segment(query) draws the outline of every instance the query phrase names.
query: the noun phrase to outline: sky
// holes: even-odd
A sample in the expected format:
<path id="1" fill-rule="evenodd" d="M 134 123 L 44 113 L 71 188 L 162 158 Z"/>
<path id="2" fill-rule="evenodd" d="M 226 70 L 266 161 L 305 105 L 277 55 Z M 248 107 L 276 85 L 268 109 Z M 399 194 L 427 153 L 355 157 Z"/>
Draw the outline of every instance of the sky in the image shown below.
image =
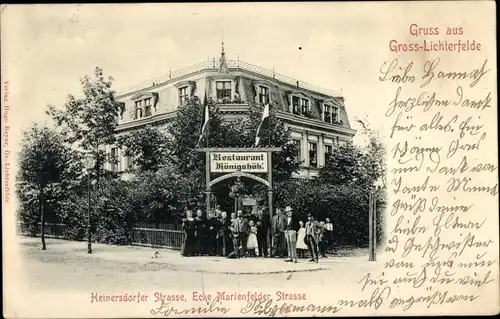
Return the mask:
<path id="1" fill-rule="evenodd" d="M 48 119 L 44 114 L 47 104 L 62 105 L 69 93 L 79 95 L 81 91 L 79 78 L 86 74 L 90 74 L 96 66 L 103 68 L 104 72 L 115 79 L 114 87 L 118 91 L 135 84 L 167 74 L 170 69 L 175 70 L 220 56 L 222 38 L 225 43 L 225 51 L 228 59 L 237 59 L 269 69 L 275 68 L 276 72 L 322 87 L 343 92 L 349 117 L 353 124 L 355 117 L 362 117 L 369 112 L 364 102 L 365 94 L 359 95 L 359 85 L 366 81 L 369 72 L 361 61 L 365 53 L 359 51 L 359 43 L 370 39 L 361 31 L 370 24 L 370 19 L 364 19 L 362 24 L 345 13 L 341 6 L 294 4 L 289 3 L 269 5 L 230 4 L 226 5 L 204 4 L 178 5 L 174 4 L 82 5 L 28 5 L 6 8 L 8 21 L 13 30 L 3 35 L 3 40 L 11 45 L 6 66 L 12 98 L 16 128 L 28 127 L 32 121 L 43 122 Z M 17 112 L 18 108 L 29 109 L 29 113 Z"/>

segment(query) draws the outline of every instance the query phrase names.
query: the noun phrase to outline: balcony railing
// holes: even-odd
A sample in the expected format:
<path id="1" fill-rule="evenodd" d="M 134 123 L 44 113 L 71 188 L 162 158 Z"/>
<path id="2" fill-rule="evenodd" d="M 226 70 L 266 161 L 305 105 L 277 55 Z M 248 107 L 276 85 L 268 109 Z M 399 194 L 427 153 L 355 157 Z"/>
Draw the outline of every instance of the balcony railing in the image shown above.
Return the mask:
<path id="1" fill-rule="evenodd" d="M 261 75 L 272 78 L 284 83 L 330 96 L 342 96 L 341 92 L 327 89 L 317 86 L 277 73 L 273 70 L 271 70 L 238 60 L 229 60 L 227 61 L 229 69 L 238 70 L 238 69 L 252 72 Z M 170 72 L 166 75 L 140 83 L 118 91 L 118 95 L 123 95 L 160 84 L 197 72 L 209 70 L 217 70 L 220 65 L 219 61 L 208 61 L 200 63 L 188 67 Z"/>

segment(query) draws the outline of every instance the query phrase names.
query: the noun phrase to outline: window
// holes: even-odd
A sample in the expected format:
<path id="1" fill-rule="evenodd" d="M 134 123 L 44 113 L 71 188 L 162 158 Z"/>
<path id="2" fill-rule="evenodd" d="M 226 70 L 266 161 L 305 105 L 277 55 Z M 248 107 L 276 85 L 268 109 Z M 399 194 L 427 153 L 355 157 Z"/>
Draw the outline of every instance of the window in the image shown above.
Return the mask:
<path id="1" fill-rule="evenodd" d="M 293 142 L 297 150 L 298 150 L 296 154 L 295 159 L 294 159 L 296 163 L 299 163 L 301 160 L 301 141 L 299 140 L 293 140 Z"/>
<path id="2" fill-rule="evenodd" d="M 269 90 L 268 88 L 263 86 L 259 86 L 259 103 L 265 105 L 269 103 Z"/>
<path id="3" fill-rule="evenodd" d="M 310 100 L 307 98 L 301 98 L 300 96 L 296 96 L 292 95 L 292 108 L 291 112 L 294 114 L 299 115 L 308 113 L 310 110 Z"/>
<path id="4" fill-rule="evenodd" d="M 131 99 L 134 103 L 133 116 L 134 119 L 140 119 L 144 117 L 148 117 L 152 116 L 154 111 L 153 108 L 155 107 L 157 99 L 157 93 L 151 92 L 140 92 L 132 97 Z M 123 110 L 125 107 L 123 104 Z"/>
<path id="5" fill-rule="evenodd" d="M 301 106 L 302 112 L 303 114 L 308 112 L 309 110 L 309 100 L 307 99 L 301 99 Z"/>
<path id="6" fill-rule="evenodd" d="M 142 118 L 143 116 L 142 104 L 142 100 L 140 101 L 136 101 L 135 104 L 135 118 L 138 119 Z"/>
<path id="7" fill-rule="evenodd" d="M 325 149 L 325 163 L 328 160 L 329 156 L 333 153 L 333 149 L 332 145 L 324 145 Z"/>
<path id="8" fill-rule="evenodd" d="M 338 122 L 338 108 L 336 107 L 332 107 L 332 118 L 334 123 Z"/>
<path id="9" fill-rule="evenodd" d="M 231 81 L 217 81 L 216 84 L 216 91 L 217 99 L 231 99 Z"/>
<path id="10" fill-rule="evenodd" d="M 114 172 L 116 172 L 117 171 L 118 149 L 117 147 L 113 147 L 112 149 L 111 147 L 110 170 Z"/>
<path id="11" fill-rule="evenodd" d="M 300 115 L 300 111 L 299 107 L 300 99 L 299 97 L 293 96 L 292 99 L 292 113 L 298 115 Z"/>
<path id="12" fill-rule="evenodd" d="M 338 108 L 327 104 L 325 104 L 324 107 L 324 121 L 328 123 L 337 123 L 338 121 Z"/>
<path id="13" fill-rule="evenodd" d="M 184 87 L 179 88 L 179 104 L 182 105 L 187 101 L 188 97 L 188 87 L 186 86 Z"/>
<path id="14" fill-rule="evenodd" d="M 325 105 L 324 108 L 324 121 L 328 123 L 332 123 L 331 106 L 329 105 Z"/>
<path id="15" fill-rule="evenodd" d="M 151 110 L 151 98 L 148 98 L 144 100 L 144 115 L 147 117 L 152 115 Z"/>
<path id="16" fill-rule="evenodd" d="M 312 167 L 317 167 L 317 143 L 313 142 L 309 142 L 309 166 Z"/>

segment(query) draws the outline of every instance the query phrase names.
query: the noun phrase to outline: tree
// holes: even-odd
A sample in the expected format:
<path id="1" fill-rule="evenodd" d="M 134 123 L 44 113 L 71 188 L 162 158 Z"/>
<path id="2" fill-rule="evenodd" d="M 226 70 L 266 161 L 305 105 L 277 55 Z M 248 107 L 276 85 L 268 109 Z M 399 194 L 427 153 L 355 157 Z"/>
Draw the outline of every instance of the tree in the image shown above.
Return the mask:
<path id="1" fill-rule="evenodd" d="M 334 220 L 342 224 L 340 233 L 344 232 L 343 238 L 349 237 L 343 228 L 347 227 L 360 234 L 361 238 L 366 239 L 362 230 L 367 228 L 368 208 L 368 196 L 381 181 L 385 187 L 386 164 L 385 155 L 385 147 L 376 131 L 370 128 L 368 122 L 357 120 L 362 126 L 361 134 L 367 137 L 365 145 L 359 146 L 350 143 L 336 147 L 327 159 L 325 165 L 320 171 L 317 181 L 328 188 L 332 194 L 336 194 L 337 198 L 331 198 L 329 205 L 318 208 L 326 210 Z M 387 194 L 384 186 L 375 193 L 377 204 L 377 226 L 378 243 L 384 234 L 383 227 L 384 222 L 382 217 L 387 203 Z M 324 193 L 317 199 L 318 203 L 330 196 Z M 337 200 L 343 198 L 342 202 Z M 352 238 L 357 240 L 358 236 Z M 318 191 L 319 195 L 323 191 Z"/>
<path id="2" fill-rule="evenodd" d="M 259 147 L 281 147 L 282 151 L 273 153 L 273 181 L 284 181 L 290 179 L 293 173 L 297 173 L 303 161 L 296 161 L 296 156 L 299 151 L 298 146 L 293 143 L 291 138 L 290 131 L 285 127 L 285 123 L 277 117 L 276 109 L 270 107 L 269 120 L 269 125 L 263 128 L 262 136 L 267 137 L 261 139 Z M 262 119 L 262 113 L 264 106 L 257 104 L 249 109 L 248 115 L 240 118 L 238 122 L 230 122 L 226 123 L 227 129 L 232 137 L 232 143 L 228 143 L 228 141 L 224 140 L 226 147 L 254 147 L 257 130 Z"/>
<path id="3" fill-rule="evenodd" d="M 332 185 L 366 185 L 370 183 L 366 165 L 365 164 L 366 157 L 361 149 L 351 143 L 348 143 L 343 145 L 338 145 L 334 148 L 332 153 L 326 158 L 326 163 L 320 170 L 318 179 L 322 182 Z"/>
<path id="4" fill-rule="evenodd" d="M 19 156 L 19 172 L 17 179 L 19 185 L 18 192 L 21 203 L 21 212 L 25 214 L 29 213 L 29 207 L 32 206 L 36 197 L 39 207 L 39 213 L 41 224 L 41 232 L 42 250 L 46 250 L 45 235 L 45 207 L 47 204 L 46 193 L 48 189 L 51 189 L 52 199 L 59 197 L 57 191 L 61 192 L 73 186 L 73 181 L 77 180 L 82 169 L 81 164 L 81 155 L 65 144 L 60 135 L 56 132 L 46 127 L 40 127 L 36 124 L 30 129 L 23 132 L 22 147 Z M 23 208 L 23 202 L 29 206 Z M 37 221 L 37 218 L 32 218 L 32 221 Z"/>
<path id="5" fill-rule="evenodd" d="M 130 195 L 130 200 L 134 213 L 133 219 L 136 221 L 150 223 L 167 223 L 172 221 L 176 215 L 176 211 L 180 209 L 178 202 L 178 198 L 177 194 L 180 193 L 178 188 L 180 175 L 169 165 L 165 165 L 157 171 L 145 171 L 135 177 L 132 183 L 132 187 Z"/>
<path id="6" fill-rule="evenodd" d="M 95 241 L 108 244 L 124 244 L 129 243 L 129 232 L 131 225 L 133 211 L 131 202 L 134 198 L 131 191 L 131 186 L 129 182 L 119 179 L 114 179 L 108 178 L 103 180 L 100 196 L 95 199 L 95 211 L 104 213 L 100 214 L 93 214 L 94 223 L 92 224 Z"/>
<path id="7" fill-rule="evenodd" d="M 92 78 L 86 75 L 80 79 L 83 90 L 83 96 L 78 98 L 70 94 L 66 102 L 61 110 L 53 106 L 49 106 L 47 112 L 55 121 L 57 126 L 65 140 L 76 147 L 92 154 L 96 160 L 97 177 L 101 171 L 101 167 L 107 161 L 107 155 L 105 151 L 105 146 L 115 142 L 115 129 L 117 126 L 117 119 L 120 113 L 124 111 L 124 105 L 115 100 L 115 91 L 111 88 L 113 79 L 110 76 L 107 80 L 103 74 L 103 70 L 96 66 Z"/>
<path id="8" fill-rule="evenodd" d="M 73 95 L 69 95 L 66 102 L 61 109 L 51 106 L 48 107 L 47 114 L 51 116 L 56 123 L 57 128 L 66 141 L 76 148 L 91 154 L 95 160 L 95 164 L 94 169 L 90 171 L 91 176 L 95 174 L 97 184 L 97 197 L 100 197 L 100 178 L 103 174 L 104 162 L 115 162 L 117 159 L 110 158 L 106 152 L 106 146 L 115 143 L 115 130 L 117 126 L 117 118 L 124 110 L 124 105 L 115 100 L 115 91 L 111 88 L 113 80 L 111 77 L 105 79 L 102 68 L 96 67 L 92 76 L 85 75 L 80 80 L 83 91 L 83 96 L 77 98 Z"/>
<path id="9" fill-rule="evenodd" d="M 168 140 L 165 134 L 164 134 L 157 129 L 150 126 L 148 126 L 143 129 L 118 137 L 117 141 L 117 145 L 124 150 L 124 155 L 133 158 L 133 167 L 137 167 L 139 173 L 151 171 L 157 171 L 167 160 L 167 146 Z"/>
<path id="10" fill-rule="evenodd" d="M 204 172 L 205 164 L 205 155 L 197 150 L 202 122 L 202 114 L 204 110 L 204 106 L 198 97 L 194 97 L 178 108 L 175 118 L 168 128 L 168 137 L 169 161 L 178 169 L 181 174 L 188 173 L 194 170 Z M 208 99 L 210 123 L 209 123 L 208 132 L 202 140 L 200 146 L 221 147 L 224 139 L 230 136 L 225 129 L 222 118 L 219 111 L 211 99 Z"/>
<path id="11" fill-rule="evenodd" d="M 365 156 L 363 161 L 365 166 L 367 167 L 367 173 L 370 180 L 375 181 L 380 181 L 384 190 L 387 186 L 386 177 L 386 150 L 385 145 L 382 141 L 377 131 L 370 127 L 370 124 L 367 119 L 362 120 L 358 119 L 356 121 L 362 125 L 362 129 L 361 134 L 367 137 L 367 144 L 365 148 Z"/>

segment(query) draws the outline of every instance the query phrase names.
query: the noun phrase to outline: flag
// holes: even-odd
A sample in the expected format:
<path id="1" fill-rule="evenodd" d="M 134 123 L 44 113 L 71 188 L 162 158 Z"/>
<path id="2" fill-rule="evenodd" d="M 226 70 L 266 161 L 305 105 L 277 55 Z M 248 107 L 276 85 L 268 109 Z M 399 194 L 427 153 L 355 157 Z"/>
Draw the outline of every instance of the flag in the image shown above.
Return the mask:
<path id="1" fill-rule="evenodd" d="M 263 133 L 268 125 L 269 123 L 269 104 L 266 104 L 263 111 L 261 123 L 259 125 L 256 136 L 255 141 L 255 146 L 258 146 Z"/>
<path id="2" fill-rule="evenodd" d="M 202 125 L 198 142 L 198 146 L 202 140 L 205 133 L 208 129 L 209 117 L 209 105 L 207 101 L 207 96 L 205 92 L 204 103 L 204 110 L 202 116 Z"/>

